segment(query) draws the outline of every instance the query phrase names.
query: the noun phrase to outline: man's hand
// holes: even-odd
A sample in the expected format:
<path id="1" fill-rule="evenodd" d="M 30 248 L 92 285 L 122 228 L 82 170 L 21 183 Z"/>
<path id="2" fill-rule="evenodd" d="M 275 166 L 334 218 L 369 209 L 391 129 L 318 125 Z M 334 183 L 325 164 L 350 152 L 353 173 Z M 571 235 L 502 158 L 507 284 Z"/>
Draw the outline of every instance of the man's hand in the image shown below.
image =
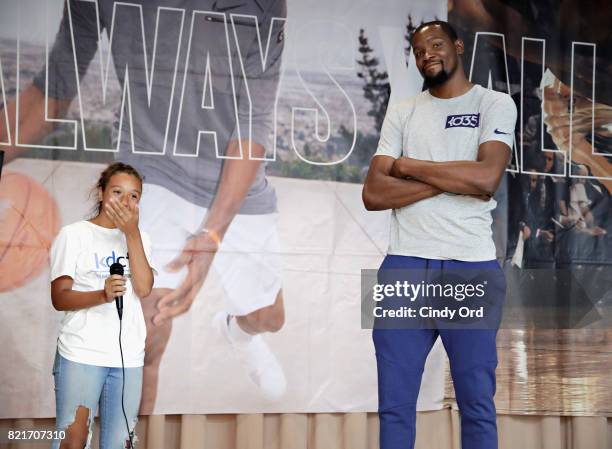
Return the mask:
<path id="1" fill-rule="evenodd" d="M 362 193 L 362 199 L 367 210 L 378 210 L 395 209 L 407 206 L 414 203 L 440 194 L 442 191 L 426 183 L 411 179 L 406 179 L 405 175 L 397 177 L 391 174 L 397 160 L 390 156 L 378 155 L 373 158 L 365 181 Z"/>
<path id="2" fill-rule="evenodd" d="M 419 161 L 415 159 L 408 157 L 403 156 L 395 160 L 391 168 L 390 175 L 397 178 L 404 179 L 414 179 L 409 176 L 406 176 L 406 173 L 410 173 L 413 169 L 414 170 Z M 467 194 L 467 195 L 486 202 L 492 198 L 492 195 L 486 194 Z"/>
<path id="3" fill-rule="evenodd" d="M 108 216 L 115 226 L 121 230 L 125 235 L 129 235 L 138 232 L 139 213 L 139 209 L 136 204 L 127 206 L 127 207 L 114 199 L 112 199 L 105 205 L 105 211 Z"/>
<path id="4" fill-rule="evenodd" d="M 391 168 L 390 175 L 396 178 L 405 179 L 409 179 L 409 177 L 405 176 L 403 170 L 404 170 L 403 165 L 410 165 L 413 159 L 408 157 L 401 157 L 396 159 L 393 164 Z"/>
<path id="5" fill-rule="evenodd" d="M 165 267 L 171 271 L 177 271 L 184 266 L 187 266 L 188 273 L 181 285 L 171 292 L 160 299 L 157 305 L 159 311 L 153 318 L 153 324 L 158 325 L 162 324 L 166 320 L 175 317 L 189 310 L 196 296 L 203 284 L 214 257 L 218 249 L 218 244 L 211 237 L 208 233 L 200 233 L 189 239 L 188 239 L 180 255 L 179 255 Z"/>
<path id="6" fill-rule="evenodd" d="M 480 143 L 476 160 L 438 161 L 419 160 L 405 157 L 399 158 L 397 162 L 399 171 L 403 177 L 410 177 L 433 186 L 443 191 L 451 193 L 480 196 L 484 195 L 493 196 L 503 176 L 510 158 L 510 147 L 501 141 L 492 140 Z"/>

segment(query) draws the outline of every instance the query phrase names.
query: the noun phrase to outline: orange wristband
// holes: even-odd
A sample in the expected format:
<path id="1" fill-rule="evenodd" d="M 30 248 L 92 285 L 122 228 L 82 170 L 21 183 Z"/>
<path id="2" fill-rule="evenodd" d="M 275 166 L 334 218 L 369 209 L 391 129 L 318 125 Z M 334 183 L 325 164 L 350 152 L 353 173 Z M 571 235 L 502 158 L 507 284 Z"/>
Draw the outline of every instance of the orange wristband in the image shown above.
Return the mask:
<path id="1" fill-rule="evenodd" d="M 201 228 L 199 232 L 208 234 L 208 235 L 217 245 L 217 247 L 220 247 L 221 241 L 221 239 L 217 232 L 213 230 L 205 228 Z"/>

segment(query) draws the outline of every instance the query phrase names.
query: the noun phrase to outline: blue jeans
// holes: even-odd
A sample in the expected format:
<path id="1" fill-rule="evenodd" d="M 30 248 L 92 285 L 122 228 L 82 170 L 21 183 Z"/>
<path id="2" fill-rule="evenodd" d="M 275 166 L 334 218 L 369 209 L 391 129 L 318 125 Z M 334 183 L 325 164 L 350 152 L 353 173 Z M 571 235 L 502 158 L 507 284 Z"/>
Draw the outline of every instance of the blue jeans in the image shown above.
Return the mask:
<path id="1" fill-rule="evenodd" d="M 497 365 L 496 338 L 497 329 L 450 329 L 441 327 L 422 329 L 373 329 L 373 337 L 376 353 L 378 377 L 380 433 L 380 449 L 414 449 L 416 434 L 416 405 L 424 366 L 427 356 L 439 335 L 449 358 L 452 377 L 461 418 L 461 443 L 463 449 L 497 449 L 496 409 L 493 399 L 496 389 L 495 370 Z M 443 261 L 401 256 L 388 255 L 379 269 L 379 277 L 382 270 L 412 269 L 427 279 L 429 273 L 447 269 L 494 270 L 501 275 L 499 266 L 495 260 L 482 262 L 464 262 L 453 260 Z M 503 286 L 495 291 L 496 298 L 489 298 L 501 308 L 503 304 L 505 287 L 502 275 Z"/>
<path id="2" fill-rule="evenodd" d="M 77 409 L 81 406 L 86 407 L 89 411 L 89 433 L 86 448 L 90 447 L 91 443 L 93 419 L 99 404 L 100 422 L 100 449 L 123 449 L 128 438 L 128 433 L 122 410 L 121 398 L 122 390 L 122 369 L 96 366 L 73 362 L 64 358 L 57 351 L 54 364 L 53 371 L 55 382 L 56 404 L 56 431 L 66 430 L 74 422 Z M 137 368 L 125 368 L 125 390 L 124 397 L 125 411 L 132 432 L 136 424 L 141 394 L 142 382 L 142 366 Z M 60 440 L 55 440 L 52 445 L 53 449 L 59 448 Z"/>

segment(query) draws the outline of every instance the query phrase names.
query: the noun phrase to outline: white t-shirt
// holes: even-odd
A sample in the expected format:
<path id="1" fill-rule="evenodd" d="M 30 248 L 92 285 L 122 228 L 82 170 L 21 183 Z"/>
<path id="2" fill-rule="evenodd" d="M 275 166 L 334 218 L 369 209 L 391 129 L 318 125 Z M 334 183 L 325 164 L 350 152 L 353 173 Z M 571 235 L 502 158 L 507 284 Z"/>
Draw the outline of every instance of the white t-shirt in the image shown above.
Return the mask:
<path id="1" fill-rule="evenodd" d="M 112 263 L 119 262 L 124 266 L 124 275 L 128 277 L 123 302 L 122 334 L 121 338 L 125 367 L 139 367 L 144 365 L 144 349 L 146 334 L 146 327 L 140 301 L 133 291 L 129 276 L 130 272 L 125 236 L 121 230 L 105 228 L 86 221 L 81 221 L 62 227 L 51 248 L 51 281 L 63 276 L 70 276 L 73 280 L 73 290 L 80 291 L 103 290 L 105 280 L 109 275 L 109 268 Z M 67 359 L 75 362 L 106 367 L 122 367 L 118 340 L 119 336 L 119 320 L 115 302 L 112 302 L 74 311 L 67 311 L 61 323 L 58 344 L 59 353 Z M 148 234 L 141 232 L 142 242 L 147 259 L 151 265 L 151 244 Z"/>
<path id="2" fill-rule="evenodd" d="M 438 161 L 477 160 L 478 146 L 487 141 L 496 140 L 504 142 L 512 149 L 517 112 L 516 106 L 509 95 L 476 85 L 463 95 L 448 99 L 442 99 L 432 96 L 427 90 L 414 97 L 391 106 L 386 114 L 376 155 L 386 155 L 397 159 L 401 156 L 422 160 Z M 467 261 L 481 261 L 495 259 L 496 254 L 491 229 L 491 212 L 497 205 L 493 199 L 487 202 L 465 195 L 443 193 L 438 195 L 392 211 L 390 237 L 389 254 L 412 256 L 434 259 L 453 259 Z"/>
<path id="3" fill-rule="evenodd" d="M 585 184 L 581 182 L 575 182 L 570 188 L 570 200 L 569 204 L 574 216 L 583 217 L 583 208 L 589 206 L 591 202 L 588 197 L 587 192 L 586 194 Z"/>

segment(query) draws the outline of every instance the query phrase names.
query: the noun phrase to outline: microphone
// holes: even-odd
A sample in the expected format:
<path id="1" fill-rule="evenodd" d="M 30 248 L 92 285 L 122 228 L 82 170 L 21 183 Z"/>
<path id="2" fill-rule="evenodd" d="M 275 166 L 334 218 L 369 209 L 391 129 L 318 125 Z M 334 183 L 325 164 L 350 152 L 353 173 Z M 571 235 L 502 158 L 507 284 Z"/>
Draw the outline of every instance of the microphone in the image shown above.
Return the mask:
<path id="1" fill-rule="evenodd" d="M 120 263 L 116 262 L 110 265 L 110 275 L 115 275 L 115 274 L 123 276 L 124 274 L 124 267 Z M 122 320 L 123 306 L 123 296 L 116 296 L 115 299 L 116 306 L 118 314 L 120 320 Z"/>

